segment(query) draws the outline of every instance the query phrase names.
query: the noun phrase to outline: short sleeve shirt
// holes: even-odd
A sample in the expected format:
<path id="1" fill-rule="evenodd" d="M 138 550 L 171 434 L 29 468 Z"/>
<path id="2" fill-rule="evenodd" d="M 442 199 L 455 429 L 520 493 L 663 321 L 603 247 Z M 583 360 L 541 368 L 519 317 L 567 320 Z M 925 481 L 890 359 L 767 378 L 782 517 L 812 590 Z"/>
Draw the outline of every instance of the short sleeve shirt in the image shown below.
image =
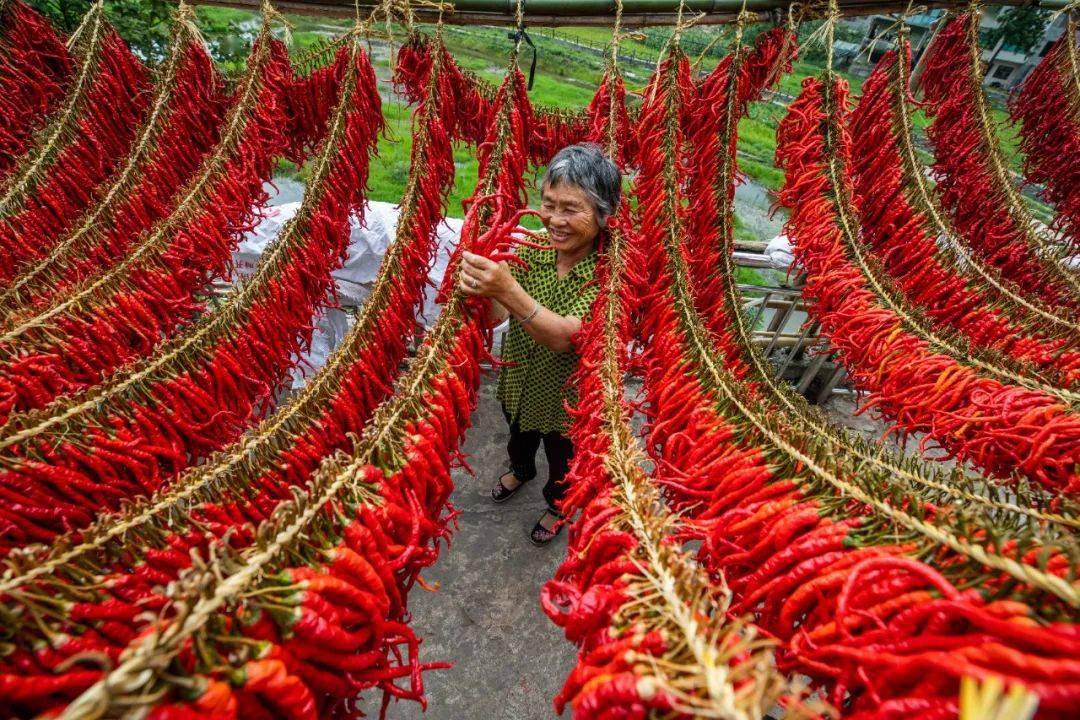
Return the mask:
<path id="1" fill-rule="evenodd" d="M 571 422 L 563 403 L 573 404 L 575 397 L 567 382 L 579 358 L 575 352 L 556 352 L 541 345 L 531 338 L 517 320 L 512 318 L 502 346 L 502 361 L 508 364 L 501 369 L 497 396 L 512 420 L 516 420 L 521 430 L 566 433 Z M 517 255 L 528 264 L 528 268 L 511 264 L 511 272 L 526 292 L 544 307 L 560 315 L 586 319 L 599 291 L 595 281 L 596 257 L 595 251 L 579 261 L 560 280 L 556 266 L 556 253 L 554 249 L 543 250 L 521 246 Z"/>

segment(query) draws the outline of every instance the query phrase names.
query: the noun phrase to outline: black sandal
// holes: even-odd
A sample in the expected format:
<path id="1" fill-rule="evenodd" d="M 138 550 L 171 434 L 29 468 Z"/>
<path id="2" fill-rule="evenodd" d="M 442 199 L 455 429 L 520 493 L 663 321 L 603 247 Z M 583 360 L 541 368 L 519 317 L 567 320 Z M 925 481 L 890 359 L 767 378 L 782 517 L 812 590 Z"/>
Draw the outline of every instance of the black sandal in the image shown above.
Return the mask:
<path id="1" fill-rule="evenodd" d="M 502 481 L 508 476 L 512 476 L 516 478 L 512 470 L 502 474 L 490 491 L 492 501 L 496 503 L 503 503 L 512 497 L 526 483 L 519 480 L 519 484 L 515 488 L 511 489 L 507 488 Z"/>
<path id="2" fill-rule="evenodd" d="M 562 525 L 563 515 L 549 507 L 534 526 L 529 535 L 531 541 L 534 545 L 541 546 L 548 544 L 562 531 Z M 548 513 L 556 518 L 556 523 L 553 530 L 544 528 L 541 522 Z"/>

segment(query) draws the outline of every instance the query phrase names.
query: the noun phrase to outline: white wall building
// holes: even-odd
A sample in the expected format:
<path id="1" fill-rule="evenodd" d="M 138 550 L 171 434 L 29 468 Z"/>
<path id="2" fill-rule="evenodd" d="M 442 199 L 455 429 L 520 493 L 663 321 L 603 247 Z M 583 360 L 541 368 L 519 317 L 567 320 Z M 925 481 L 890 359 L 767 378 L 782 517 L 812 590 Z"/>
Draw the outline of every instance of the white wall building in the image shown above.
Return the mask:
<path id="1" fill-rule="evenodd" d="M 984 76 L 984 85 L 1009 90 L 1022 82 L 1066 29 L 1066 16 L 1062 14 L 1047 22 L 1041 39 L 1030 53 L 1026 53 L 1009 43 L 1009 38 L 1004 38 L 991 46 L 987 37 L 988 33 L 999 25 L 998 14 L 1006 8 L 1002 6 L 982 7 L 980 29 L 983 60 L 989 63 Z M 851 67 L 852 72 L 867 74 L 879 58 L 891 48 L 896 35 L 893 30 L 880 37 L 882 31 L 895 24 L 895 18 L 887 15 L 875 15 L 870 18 L 867 32 L 861 45 L 861 53 Z M 908 19 L 913 55 L 917 57 L 924 51 L 944 11 L 934 10 Z"/>

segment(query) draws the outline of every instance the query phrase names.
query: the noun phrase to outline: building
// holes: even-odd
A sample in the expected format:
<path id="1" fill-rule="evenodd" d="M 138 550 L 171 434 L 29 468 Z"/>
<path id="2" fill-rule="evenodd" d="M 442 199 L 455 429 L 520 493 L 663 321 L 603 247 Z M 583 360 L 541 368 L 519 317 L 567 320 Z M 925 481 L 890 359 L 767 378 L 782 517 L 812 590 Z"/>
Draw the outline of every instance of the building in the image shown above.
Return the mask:
<path id="1" fill-rule="evenodd" d="M 998 14 L 1003 10 L 1003 6 L 982 7 L 980 29 L 983 61 L 989 63 L 984 74 L 984 84 L 1009 91 L 1022 82 L 1049 50 L 1053 43 L 1064 33 L 1066 25 L 1065 13 L 1061 13 L 1047 23 L 1040 41 L 1031 53 L 1026 53 L 1009 44 L 1008 37 L 990 46 L 987 36 L 989 31 L 998 26 Z M 887 15 L 873 15 L 870 19 L 858 56 L 849 67 L 852 73 L 867 75 L 881 56 L 891 48 L 895 38 L 895 17 Z M 925 50 L 942 15 L 943 10 L 934 10 L 907 19 L 914 57 L 918 57 Z"/>

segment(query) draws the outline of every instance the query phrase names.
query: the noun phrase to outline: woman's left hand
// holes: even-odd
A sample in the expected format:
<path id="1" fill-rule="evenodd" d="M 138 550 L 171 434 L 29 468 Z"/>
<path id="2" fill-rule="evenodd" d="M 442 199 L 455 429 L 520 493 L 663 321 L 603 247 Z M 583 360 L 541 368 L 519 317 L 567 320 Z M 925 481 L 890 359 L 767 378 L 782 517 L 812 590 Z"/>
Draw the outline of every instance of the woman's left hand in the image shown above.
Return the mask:
<path id="1" fill-rule="evenodd" d="M 506 294 L 512 287 L 515 281 L 506 262 L 496 262 L 486 257 L 466 251 L 463 254 L 459 286 L 462 292 L 470 296 L 496 298 Z"/>

